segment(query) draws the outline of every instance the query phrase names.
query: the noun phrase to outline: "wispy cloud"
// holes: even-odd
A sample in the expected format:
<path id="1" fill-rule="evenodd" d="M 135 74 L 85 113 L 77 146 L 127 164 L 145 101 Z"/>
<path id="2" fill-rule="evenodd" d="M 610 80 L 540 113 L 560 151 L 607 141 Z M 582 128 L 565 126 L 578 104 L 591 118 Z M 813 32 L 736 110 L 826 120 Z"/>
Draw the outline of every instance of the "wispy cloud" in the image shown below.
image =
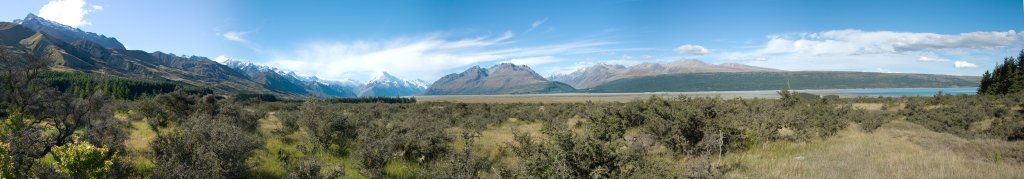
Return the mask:
<path id="1" fill-rule="evenodd" d="M 921 56 L 918 59 L 918 61 L 925 62 L 949 62 L 950 60 L 942 58 L 935 57 Z"/>
<path id="2" fill-rule="evenodd" d="M 244 37 L 246 35 L 251 32 L 230 31 L 221 34 L 225 39 L 233 41 L 245 43 L 248 42 Z"/>
<path id="3" fill-rule="evenodd" d="M 38 15 L 43 18 L 76 28 L 82 26 L 91 25 L 91 23 L 85 19 L 85 16 L 91 13 L 104 10 L 104 8 L 99 5 L 92 5 L 86 8 L 87 3 L 83 0 L 54 0 L 49 2 L 40 8 Z"/>
<path id="4" fill-rule="evenodd" d="M 534 30 L 544 24 L 548 19 L 549 18 L 545 18 L 543 19 L 535 20 L 531 25 L 531 27 L 525 32 L 529 32 Z"/>
<path id="5" fill-rule="evenodd" d="M 445 74 L 456 71 L 467 66 L 493 62 L 506 61 L 536 65 L 557 62 L 563 60 L 556 55 L 600 52 L 608 49 L 601 48 L 612 43 L 600 41 L 580 41 L 534 46 L 521 46 L 512 41 L 516 34 L 506 32 L 500 35 L 461 39 L 447 39 L 441 34 L 432 34 L 416 37 L 406 37 L 380 41 L 326 42 L 313 42 L 302 45 L 295 50 L 273 53 L 273 60 L 267 61 L 270 65 L 295 71 L 301 74 L 314 75 L 326 79 L 362 78 L 366 75 L 374 72 L 385 71 L 406 78 L 435 79 Z"/>

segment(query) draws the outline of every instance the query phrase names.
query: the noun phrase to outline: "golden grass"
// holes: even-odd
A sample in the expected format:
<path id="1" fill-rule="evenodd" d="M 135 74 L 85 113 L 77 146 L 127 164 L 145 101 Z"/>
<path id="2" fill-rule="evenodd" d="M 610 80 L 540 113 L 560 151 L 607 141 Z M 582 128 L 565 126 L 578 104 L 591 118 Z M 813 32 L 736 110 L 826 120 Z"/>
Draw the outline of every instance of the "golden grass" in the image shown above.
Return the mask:
<path id="1" fill-rule="evenodd" d="M 883 103 L 855 103 L 851 106 L 855 109 L 860 109 L 872 111 L 879 111 L 883 105 Z"/>
<path id="2" fill-rule="evenodd" d="M 142 173 L 150 173 L 156 166 L 154 162 L 149 157 L 153 151 L 150 147 L 150 143 L 157 137 L 157 133 L 151 129 L 146 120 L 137 120 L 133 121 L 127 119 L 126 114 L 115 114 L 116 119 L 128 122 L 130 126 L 127 130 L 129 135 L 125 142 L 126 157 L 125 161 Z"/>
<path id="3" fill-rule="evenodd" d="M 1024 177 L 1024 165 L 1017 163 L 993 161 L 990 157 L 981 157 L 976 149 L 995 148 L 1022 144 L 1002 141 L 980 140 L 965 140 L 949 134 L 932 132 L 918 125 L 901 121 L 895 121 L 883 126 L 873 133 L 866 133 L 853 127 L 843 131 L 837 136 L 832 138 L 807 142 L 788 142 L 784 141 L 770 142 L 748 151 L 727 155 L 725 161 L 738 162 L 742 165 L 738 170 L 727 174 L 731 178 L 1019 178 Z"/>
<path id="4" fill-rule="evenodd" d="M 514 135 L 513 131 L 530 135 L 536 137 L 540 137 L 543 135 L 541 131 L 543 127 L 543 123 L 537 122 L 528 123 L 526 122 L 517 122 L 508 122 L 504 123 L 500 126 L 492 127 L 488 129 L 481 131 L 479 138 L 474 140 L 474 144 L 477 149 L 485 154 L 493 154 L 499 151 L 502 146 L 514 141 Z"/>

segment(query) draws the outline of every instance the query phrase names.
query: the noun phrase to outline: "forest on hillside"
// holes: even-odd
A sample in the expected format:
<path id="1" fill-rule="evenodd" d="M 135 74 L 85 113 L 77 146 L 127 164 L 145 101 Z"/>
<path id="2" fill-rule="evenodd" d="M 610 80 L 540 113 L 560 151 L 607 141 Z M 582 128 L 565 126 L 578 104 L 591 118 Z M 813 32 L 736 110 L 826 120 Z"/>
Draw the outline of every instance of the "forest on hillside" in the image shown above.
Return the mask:
<path id="1" fill-rule="evenodd" d="M 1003 168 L 1024 166 L 1024 117 L 1024 94 L 962 95 L 937 94 L 930 97 L 866 98 L 826 98 L 786 90 L 780 91 L 778 99 L 736 99 L 677 97 L 654 97 L 626 102 L 540 103 L 490 104 L 486 103 L 420 102 L 407 98 L 382 98 L 282 101 L 271 96 L 200 93 L 178 88 L 170 92 L 134 95 L 107 89 L 116 84 L 142 84 L 137 88 L 161 92 L 169 87 L 165 85 L 113 80 L 94 80 L 90 83 L 66 80 L 91 86 L 92 90 L 63 87 L 49 74 L 46 60 L 28 60 L 6 54 L 2 60 L 0 100 L 0 174 L 1 178 L 625 178 L 716 178 L 739 175 L 755 168 L 761 160 L 740 160 L 747 152 L 764 151 L 766 147 L 788 144 L 810 144 L 835 138 L 850 129 L 867 135 L 894 123 L 907 123 L 967 141 L 982 141 L 973 148 L 957 149 L 972 161 L 979 161 L 993 170 L 1013 173 Z"/>

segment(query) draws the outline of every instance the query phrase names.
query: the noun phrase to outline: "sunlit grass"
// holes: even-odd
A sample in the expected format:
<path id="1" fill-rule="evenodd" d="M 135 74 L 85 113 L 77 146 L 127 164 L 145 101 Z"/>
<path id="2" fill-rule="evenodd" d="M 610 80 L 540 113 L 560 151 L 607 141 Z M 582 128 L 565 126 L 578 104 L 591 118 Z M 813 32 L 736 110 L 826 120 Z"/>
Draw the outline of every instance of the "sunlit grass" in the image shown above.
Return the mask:
<path id="1" fill-rule="evenodd" d="M 728 155 L 725 159 L 741 163 L 740 170 L 729 174 L 732 178 L 1019 178 L 1024 177 L 1024 171 L 1019 163 L 994 162 L 984 157 L 971 157 L 971 152 L 961 151 L 957 146 L 981 144 L 951 135 L 933 132 L 915 124 L 899 121 L 895 121 L 884 126 L 872 134 L 853 129 L 844 130 L 837 137 L 801 142 L 775 141 L 758 146 L 748 151 Z M 976 146 L 990 148 L 994 146 Z M 942 145 L 928 145 L 938 143 Z"/>

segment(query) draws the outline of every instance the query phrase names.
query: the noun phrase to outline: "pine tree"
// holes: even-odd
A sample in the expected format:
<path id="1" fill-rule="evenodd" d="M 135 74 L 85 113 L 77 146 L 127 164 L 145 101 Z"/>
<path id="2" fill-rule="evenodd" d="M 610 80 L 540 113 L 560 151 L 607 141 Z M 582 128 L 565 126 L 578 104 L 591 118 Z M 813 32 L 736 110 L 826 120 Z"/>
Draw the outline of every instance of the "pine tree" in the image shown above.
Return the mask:
<path id="1" fill-rule="evenodd" d="M 996 65 L 996 67 L 990 74 L 987 70 L 982 76 L 981 83 L 978 90 L 978 94 L 986 94 L 990 95 L 999 94 L 1008 94 L 1024 92 L 1024 50 L 1015 58 L 1013 57 L 1006 57 L 1002 63 Z"/>
<path id="2" fill-rule="evenodd" d="M 977 92 L 979 94 L 990 94 L 990 87 L 992 84 L 992 75 L 987 69 L 984 74 L 983 73 L 982 78 L 980 82 L 980 85 Z"/>

